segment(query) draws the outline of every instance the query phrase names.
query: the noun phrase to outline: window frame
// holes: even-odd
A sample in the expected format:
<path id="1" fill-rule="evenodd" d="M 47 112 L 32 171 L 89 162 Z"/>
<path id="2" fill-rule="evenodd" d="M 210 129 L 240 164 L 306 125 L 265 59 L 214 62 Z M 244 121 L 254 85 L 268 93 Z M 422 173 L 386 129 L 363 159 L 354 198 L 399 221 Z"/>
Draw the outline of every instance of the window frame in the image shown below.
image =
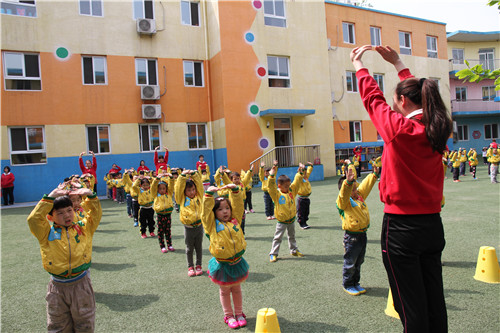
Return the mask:
<path id="1" fill-rule="evenodd" d="M 437 37 L 427 35 L 426 37 L 427 53 L 427 57 L 430 58 L 438 58 L 438 44 Z M 431 41 L 431 45 L 433 40 L 435 45 L 435 50 L 431 49 L 429 49 L 429 41 Z M 435 55 L 436 56 L 431 56 L 431 55 Z"/>
<path id="2" fill-rule="evenodd" d="M 465 50 L 462 48 L 452 48 L 452 63 L 455 64 L 464 64 L 465 56 Z M 460 54 L 461 52 L 461 57 L 462 58 L 458 57 Z M 457 58 L 455 58 L 455 53 L 457 56 Z"/>
<path id="3" fill-rule="evenodd" d="M 377 83 L 380 89 L 383 93 L 385 93 L 384 74 L 378 73 L 374 73 L 373 76 L 374 79 Z"/>
<path id="4" fill-rule="evenodd" d="M 492 86 L 482 86 L 482 101 L 487 101 L 485 102 L 494 101 L 496 97 L 495 85 L 494 87 L 494 85 Z M 488 89 L 488 97 L 489 98 L 485 99 L 485 94 L 484 96 L 485 89 Z"/>
<path id="5" fill-rule="evenodd" d="M 21 166 L 30 165 L 38 165 L 47 164 L 46 145 L 45 125 L 35 125 L 33 126 L 9 126 L 8 128 L 9 152 L 11 165 Z M 16 150 L 15 154 L 12 146 L 13 141 L 12 138 L 12 134 L 11 129 L 17 129 L 21 128 L 25 130 L 25 134 L 26 144 L 27 150 Z M 29 138 L 28 129 L 35 128 L 36 128 L 36 129 L 40 128 L 42 131 L 42 149 L 29 149 Z M 45 157 L 45 162 L 35 163 L 24 163 L 20 164 L 15 162 L 14 164 L 13 155 L 26 155 L 29 154 L 41 154 Z"/>
<path id="6" fill-rule="evenodd" d="M 152 127 L 156 127 L 158 130 L 159 135 L 158 140 L 158 145 L 156 145 L 162 147 L 161 129 L 160 124 L 154 123 L 156 124 L 147 124 L 141 123 L 143 124 L 138 124 L 139 126 L 139 138 L 140 152 L 154 152 L 154 149 L 156 146 L 152 140 L 151 131 Z M 142 128 L 147 126 L 148 130 L 148 141 L 150 150 L 144 150 L 143 143 L 142 132 Z"/>
<path id="7" fill-rule="evenodd" d="M 42 91 L 42 84 L 40 60 L 40 54 L 31 52 L 17 52 L 3 51 L 2 54 L 3 69 L 4 83 L 4 91 Z M 6 54 L 20 55 L 22 64 L 22 76 L 16 76 L 8 75 L 7 66 L 7 59 Z M 20 81 L 40 81 L 40 89 L 7 89 L 7 80 Z M 25 56 L 30 54 L 31 56 L 36 55 L 37 57 L 38 73 L 38 77 L 26 76 L 26 67 Z"/>
<path id="8" fill-rule="evenodd" d="M 205 87 L 204 68 L 204 63 L 203 61 L 191 60 L 183 60 L 183 72 L 184 86 L 187 87 L 194 87 L 201 88 Z M 186 65 L 187 63 L 191 63 L 193 67 L 193 83 L 192 85 L 186 84 Z M 201 71 L 201 85 L 196 85 L 196 73 L 195 64 L 197 64 L 198 62 L 201 66 L 200 65 Z"/>
<path id="9" fill-rule="evenodd" d="M 467 124 L 463 124 L 461 125 L 457 125 L 457 133 L 458 141 L 469 141 L 469 127 Z"/>
<path id="10" fill-rule="evenodd" d="M 209 149 L 208 135 L 207 130 L 207 123 L 197 122 L 193 123 L 187 123 L 187 134 L 188 150 L 204 150 Z M 189 140 L 190 134 L 190 126 L 196 126 L 196 139 L 197 147 L 195 148 L 191 148 L 190 145 L 190 138 Z M 204 131 L 205 147 L 200 147 L 199 132 L 199 126 L 200 126 L 203 125 L 204 127 Z"/>
<path id="11" fill-rule="evenodd" d="M 36 2 L 37 1 L 33 0 L 34 4 L 24 3 L 20 2 L 20 0 L 12 0 L 4 1 L 6 0 L 1 0 L 0 3 L 0 7 L 6 11 L 5 13 L 0 13 L 3 15 L 19 16 L 23 17 L 32 18 L 37 18 L 37 11 Z M 5 3 L 6 7 L 12 6 L 16 6 L 16 10 L 17 8 L 18 10 L 17 6 L 25 7 L 30 8 L 34 8 L 34 16 L 17 14 L 17 11 L 16 12 L 16 14 L 6 12 L 12 8 L 4 8 L 3 6 Z"/>
<path id="12" fill-rule="evenodd" d="M 104 11 L 103 0 L 80 0 L 78 1 L 79 5 L 79 15 L 93 17 L 104 17 Z M 95 15 L 93 14 L 92 3 L 97 1 L 100 2 L 101 6 L 101 15 Z M 90 14 L 86 14 L 82 13 L 81 8 L 81 4 L 83 1 L 88 2 L 89 2 Z"/>
<path id="13" fill-rule="evenodd" d="M 201 27 L 200 5 L 200 2 L 198 1 L 181 0 L 180 3 L 180 12 L 181 24 L 187 26 L 197 27 Z M 189 6 L 189 18 L 190 22 L 189 23 L 185 23 L 183 19 L 183 3 L 187 3 Z M 197 6 L 197 13 L 198 23 L 197 25 L 193 25 L 192 20 L 193 19 L 192 6 L 191 4 L 196 4 Z"/>
<path id="14" fill-rule="evenodd" d="M 350 143 L 357 143 L 362 142 L 363 138 L 362 137 L 362 122 L 360 121 L 349 121 L 349 135 Z M 356 125 L 359 125 L 359 140 L 356 140 Z M 351 132 L 351 127 L 354 130 L 352 131 Z"/>
<path id="15" fill-rule="evenodd" d="M 467 87 L 465 86 L 456 86 L 455 89 L 455 101 L 458 102 L 467 102 Z M 465 96 L 461 96 L 460 99 L 456 97 L 459 92 L 458 89 L 461 89 L 460 94 Z"/>
<path id="16" fill-rule="evenodd" d="M 284 28 L 287 28 L 287 20 L 286 5 L 286 1 L 282 0 L 264 0 L 263 3 L 264 25 L 269 26 Z M 283 3 L 283 16 L 277 15 L 276 14 L 276 2 L 279 1 Z M 273 4 L 273 12 L 272 14 L 268 13 L 266 13 L 266 9 L 265 2 L 272 2 Z M 266 20 L 266 18 L 271 19 L 272 21 L 276 20 L 280 22 L 283 22 L 283 25 L 270 24 L 271 20 Z"/>
<path id="17" fill-rule="evenodd" d="M 135 72 L 136 84 L 137 86 L 158 85 L 158 63 L 157 59 L 151 58 L 135 58 L 134 62 L 135 66 Z M 138 61 L 145 61 L 146 67 L 146 82 L 145 84 L 139 83 L 138 66 Z M 156 83 L 155 84 L 151 84 L 151 82 L 149 74 L 149 61 L 154 61 L 155 65 L 155 75 L 156 75 L 155 79 Z"/>
<path id="18" fill-rule="evenodd" d="M 498 123 L 492 123 L 490 124 L 484 124 L 484 136 L 485 140 L 496 139 L 498 139 Z M 487 126 L 491 127 L 490 128 L 489 133 L 490 131 L 490 136 L 487 136 Z M 496 130 L 496 136 L 493 136 L 493 128 L 497 129 Z"/>
<path id="19" fill-rule="evenodd" d="M 268 86 L 271 88 L 291 88 L 290 62 L 290 58 L 286 56 L 267 55 L 267 59 L 268 79 Z M 277 65 L 277 75 L 270 75 L 269 72 L 269 67 L 270 59 L 276 59 Z M 280 59 L 285 59 L 286 61 L 286 66 L 287 76 L 284 76 L 280 75 Z M 286 84 L 283 86 L 272 86 L 270 80 L 281 80 Z"/>
<path id="20" fill-rule="evenodd" d="M 100 56 L 82 55 L 81 57 L 82 69 L 82 84 L 88 86 L 97 85 L 101 86 L 108 85 L 107 66 L 107 57 L 105 56 Z M 104 59 L 104 83 L 96 83 L 96 79 L 95 60 L 95 59 L 100 58 Z M 84 59 L 87 58 L 91 58 L 92 60 L 92 75 L 93 83 L 86 83 L 85 80 L 85 64 Z"/>
<path id="21" fill-rule="evenodd" d="M 356 73 L 355 71 L 346 71 L 346 90 L 347 92 L 358 93 L 359 89 L 358 88 Z M 348 77 L 350 77 L 351 87 L 352 85 L 351 91 L 349 88 L 349 83 Z M 353 81 L 356 84 L 354 85 L 353 86 Z"/>
<path id="22" fill-rule="evenodd" d="M 86 125 L 85 128 L 86 139 L 87 147 L 87 151 L 92 151 L 97 155 L 104 155 L 111 154 L 111 140 L 110 125 L 106 124 L 97 124 L 95 125 Z M 99 128 L 101 127 L 105 127 L 107 128 L 108 136 L 108 141 L 109 151 L 107 152 L 101 152 L 100 140 L 99 135 Z M 97 140 L 96 145 L 98 149 L 97 151 L 92 149 L 91 148 L 89 140 L 89 131 L 88 133 L 89 128 L 96 128 L 96 130 Z"/>
<path id="23" fill-rule="evenodd" d="M 343 43 L 352 45 L 356 44 L 355 28 L 355 24 L 350 22 L 342 22 L 342 29 L 343 39 Z M 345 38 L 346 36 L 345 31 L 346 33 L 345 27 L 349 28 L 348 29 L 348 36 L 347 34 L 348 39 L 347 42 Z M 351 38 L 352 37 L 352 41 L 350 40 Z M 351 35 L 352 32 L 352 36 Z"/>
<path id="24" fill-rule="evenodd" d="M 132 0 L 133 18 L 134 20 L 143 19 L 155 19 L 155 17 L 154 0 Z M 151 1 L 152 5 L 152 17 L 145 17 L 146 15 L 146 1 Z M 135 3 L 139 3 L 140 1 L 142 4 L 141 8 L 142 12 L 140 17 L 138 14 L 137 16 Z"/>
<path id="25" fill-rule="evenodd" d="M 495 57 L 495 53 L 493 48 L 488 48 L 486 49 L 480 49 L 478 50 L 479 64 L 481 64 L 484 70 L 489 70 L 493 71 L 495 68 L 494 69 L 495 63 L 494 65 Z M 483 54 L 485 59 L 482 60 L 481 57 Z"/>
<path id="26" fill-rule="evenodd" d="M 370 26 L 370 42 L 372 46 L 378 46 L 382 45 L 381 34 L 381 28 L 379 27 L 374 26 Z M 374 44 L 373 37 L 378 38 L 378 44 Z M 372 32 L 376 32 L 375 33 L 376 36 L 373 35 Z M 376 40 L 375 43 L 377 42 Z"/>
<path id="27" fill-rule="evenodd" d="M 412 46 L 411 37 L 412 37 L 410 32 L 400 31 L 398 31 L 398 37 L 400 52 L 400 54 L 411 55 L 412 55 Z M 409 36 L 408 40 L 409 44 L 409 46 L 405 45 L 401 45 L 401 33 L 402 35 L 403 33 L 404 37 Z M 403 50 L 407 50 L 410 52 L 408 53 L 404 53 Z M 406 42 L 406 38 L 404 38 L 405 44 Z"/>

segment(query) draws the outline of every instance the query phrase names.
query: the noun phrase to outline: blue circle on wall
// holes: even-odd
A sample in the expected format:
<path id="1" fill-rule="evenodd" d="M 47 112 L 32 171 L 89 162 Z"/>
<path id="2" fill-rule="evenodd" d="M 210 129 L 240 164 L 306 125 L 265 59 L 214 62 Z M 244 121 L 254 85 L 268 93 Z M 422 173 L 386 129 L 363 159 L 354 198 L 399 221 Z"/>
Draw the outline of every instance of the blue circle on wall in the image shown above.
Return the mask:
<path id="1" fill-rule="evenodd" d="M 250 43 L 254 42 L 255 38 L 254 34 L 250 32 L 247 32 L 245 35 L 245 40 L 249 43 Z"/>
<path id="2" fill-rule="evenodd" d="M 261 138 L 259 141 L 259 146 L 261 149 L 265 149 L 269 147 L 269 140 L 265 138 Z"/>

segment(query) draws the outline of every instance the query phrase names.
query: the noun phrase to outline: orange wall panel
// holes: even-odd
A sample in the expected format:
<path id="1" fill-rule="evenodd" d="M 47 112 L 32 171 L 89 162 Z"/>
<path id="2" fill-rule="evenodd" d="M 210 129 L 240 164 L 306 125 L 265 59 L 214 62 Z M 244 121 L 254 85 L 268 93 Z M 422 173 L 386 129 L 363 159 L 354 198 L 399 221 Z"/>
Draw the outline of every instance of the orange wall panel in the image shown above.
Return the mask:
<path id="1" fill-rule="evenodd" d="M 362 121 L 362 130 L 363 142 L 372 142 L 377 141 L 377 131 L 372 121 L 368 120 L 369 121 Z"/>
<path id="2" fill-rule="evenodd" d="M 349 143 L 350 141 L 349 128 L 349 121 L 341 121 L 335 120 L 333 121 L 334 131 L 334 137 L 335 143 Z"/>

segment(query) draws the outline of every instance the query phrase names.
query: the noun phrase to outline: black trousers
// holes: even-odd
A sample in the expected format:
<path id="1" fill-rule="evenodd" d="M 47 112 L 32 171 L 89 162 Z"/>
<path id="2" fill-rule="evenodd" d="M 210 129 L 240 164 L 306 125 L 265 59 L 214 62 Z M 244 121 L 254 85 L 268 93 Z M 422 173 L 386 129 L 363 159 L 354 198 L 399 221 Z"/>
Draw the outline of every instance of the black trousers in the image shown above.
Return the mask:
<path id="1" fill-rule="evenodd" d="M 248 211 L 249 210 L 253 209 L 252 200 L 252 194 L 251 189 L 250 191 L 246 191 L 246 198 L 244 202 L 244 208 L 246 211 L 248 207 Z"/>
<path id="2" fill-rule="evenodd" d="M 4 205 L 10 205 L 14 204 L 14 197 L 13 193 L 14 189 L 14 186 L 11 187 L 3 188 L 2 189 L 2 193 L 3 201 Z"/>
<path id="3" fill-rule="evenodd" d="M 154 232 L 155 228 L 154 212 L 154 208 L 145 208 L 141 207 L 139 211 L 140 231 L 143 235 L 146 231 L 147 227 L 150 233 Z"/>
<path id="4" fill-rule="evenodd" d="M 132 209 L 134 218 L 134 222 L 138 222 L 139 214 L 139 210 L 140 206 L 137 200 L 132 200 Z"/>
<path id="5" fill-rule="evenodd" d="M 453 180 L 459 180 L 459 168 L 453 168 Z"/>
<path id="6" fill-rule="evenodd" d="M 268 192 L 264 192 L 264 194 L 265 212 L 266 216 L 269 217 L 274 215 L 274 204 Z"/>
<path id="7" fill-rule="evenodd" d="M 441 258 L 441 254 L 445 244 L 443 225 L 439 214 L 413 215 L 399 215 L 385 213 L 383 221 L 381 242 L 383 262 L 387 273 L 392 293 L 395 309 L 399 314 L 405 332 L 447 332 L 447 313 L 443 289 Z"/>
<path id="8" fill-rule="evenodd" d="M 301 228 L 307 226 L 307 222 L 310 211 L 310 199 L 307 197 L 299 197 L 297 203 L 297 220 Z"/>

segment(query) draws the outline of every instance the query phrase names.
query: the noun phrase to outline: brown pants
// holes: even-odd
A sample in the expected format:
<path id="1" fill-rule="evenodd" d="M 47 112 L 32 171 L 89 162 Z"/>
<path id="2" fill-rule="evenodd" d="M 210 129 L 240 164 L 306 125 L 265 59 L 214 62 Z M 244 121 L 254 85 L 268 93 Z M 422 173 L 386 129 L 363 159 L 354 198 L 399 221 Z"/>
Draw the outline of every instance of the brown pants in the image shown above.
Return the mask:
<path id="1" fill-rule="evenodd" d="M 89 275 L 88 274 L 79 280 L 69 283 L 62 283 L 50 280 L 46 297 L 47 307 L 47 328 L 48 332 L 94 332 L 95 322 L 95 300 L 94 293 Z"/>

